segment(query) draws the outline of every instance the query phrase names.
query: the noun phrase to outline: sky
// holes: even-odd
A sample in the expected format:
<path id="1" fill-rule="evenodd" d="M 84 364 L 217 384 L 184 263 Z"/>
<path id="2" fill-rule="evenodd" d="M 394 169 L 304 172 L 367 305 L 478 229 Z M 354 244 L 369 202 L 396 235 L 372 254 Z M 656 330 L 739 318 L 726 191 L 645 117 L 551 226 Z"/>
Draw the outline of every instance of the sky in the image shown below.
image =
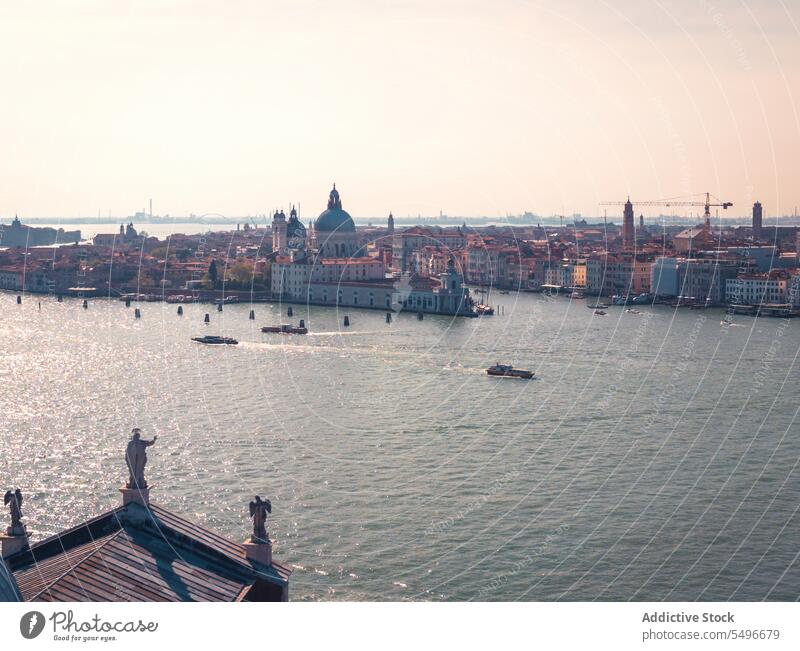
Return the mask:
<path id="1" fill-rule="evenodd" d="M 800 201 L 800 5 L 783 0 L 540 0 L 266 0 L 56 1 L 29 3 L 0 1 L 0 221 L 17 212 L 22 217 L 124 216 L 145 208 L 152 197 L 156 214 L 257 215 L 298 202 L 302 217 L 310 219 L 324 209 L 331 184 L 336 181 L 345 208 L 355 217 L 437 215 L 602 214 L 601 201 L 650 200 L 709 192 L 733 204 L 730 215 L 747 215 L 754 200 L 762 201 L 767 215 L 793 214 Z M 636 209 L 656 215 L 662 208 Z"/>

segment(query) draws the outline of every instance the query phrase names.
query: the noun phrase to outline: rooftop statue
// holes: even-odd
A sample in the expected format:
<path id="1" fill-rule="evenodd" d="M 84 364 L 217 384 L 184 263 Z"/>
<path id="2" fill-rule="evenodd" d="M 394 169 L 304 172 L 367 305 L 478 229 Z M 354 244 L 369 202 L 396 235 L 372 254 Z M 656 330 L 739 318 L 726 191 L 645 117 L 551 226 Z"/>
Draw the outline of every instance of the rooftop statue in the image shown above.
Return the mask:
<path id="1" fill-rule="evenodd" d="M 126 451 L 126 463 L 128 467 L 130 475 L 127 485 L 128 489 L 142 489 L 147 488 L 147 483 L 144 476 L 144 471 L 147 461 L 146 448 L 155 444 L 157 440 L 157 435 L 150 441 L 141 438 L 141 430 L 135 427 L 132 431 L 132 437 L 127 446 Z"/>
<path id="2" fill-rule="evenodd" d="M 13 493 L 10 489 L 5 493 L 4 504 L 9 506 L 11 517 L 11 525 L 7 530 L 8 535 L 20 535 L 24 534 L 24 527 L 21 521 L 22 515 L 22 509 L 23 497 L 21 491 L 17 488 Z"/>
<path id="3" fill-rule="evenodd" d="M 257 543 L 268 543 L 269 540 L 266 529 L 266 525 L 267 513 L 271 513 L 271 504 L 270 500 L 262 500 L 257 494 L 253 502 L 252 500 L 249 505 L 250 515 L 253 519 L 254 527 L 251 541 Z"/>

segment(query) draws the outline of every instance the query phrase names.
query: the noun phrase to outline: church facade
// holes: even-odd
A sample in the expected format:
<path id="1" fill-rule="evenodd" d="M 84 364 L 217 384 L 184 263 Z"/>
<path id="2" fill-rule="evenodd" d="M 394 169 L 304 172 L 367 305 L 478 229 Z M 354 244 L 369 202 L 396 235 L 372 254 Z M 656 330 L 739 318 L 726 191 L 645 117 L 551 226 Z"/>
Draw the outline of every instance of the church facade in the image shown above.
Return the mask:
<path id="1" fill-rule="evenodd" d="M 296 239 L 292 244 L 290 236 L 284 236 L 288 225 L 279 212 L 273 220 L 273 250 L 278 253 L 271 266 L 271 291 L 273 298 L 297 303 L 393 310 L 412 310 L 420 312 L 474 316 L 472 300 L 453 264 L 437 279 L 428 279 L 424 282 L 413 282 L 409 275 L 398 278 L 389 274 L 383 257 L 367 255 L 366 241 L 358 232 L 352 218 L 343 208 L 340 194 L 334 185 L 329 195 L 327 207 L 311 225 L 308 241 Z"/>

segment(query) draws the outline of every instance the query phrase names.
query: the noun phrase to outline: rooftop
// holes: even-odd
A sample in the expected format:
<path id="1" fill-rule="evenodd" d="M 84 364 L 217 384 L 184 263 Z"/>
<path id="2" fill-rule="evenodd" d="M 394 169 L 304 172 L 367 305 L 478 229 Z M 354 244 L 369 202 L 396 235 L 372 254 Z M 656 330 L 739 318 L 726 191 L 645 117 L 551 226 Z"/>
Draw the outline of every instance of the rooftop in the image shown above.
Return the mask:
<path id="1" fill-rule="evenodd" d="M 152 503 L 147 506 L 129 503 L 40 542 L 9 557 L 6 561 L 14 576 L 25 601 L 251 601 L 255 592 L 272 594 L 278 601 L 284 587 L 288 585 L 289 569 L 275 561 L 268 566 L 248 559 L 244 547 Z"/>

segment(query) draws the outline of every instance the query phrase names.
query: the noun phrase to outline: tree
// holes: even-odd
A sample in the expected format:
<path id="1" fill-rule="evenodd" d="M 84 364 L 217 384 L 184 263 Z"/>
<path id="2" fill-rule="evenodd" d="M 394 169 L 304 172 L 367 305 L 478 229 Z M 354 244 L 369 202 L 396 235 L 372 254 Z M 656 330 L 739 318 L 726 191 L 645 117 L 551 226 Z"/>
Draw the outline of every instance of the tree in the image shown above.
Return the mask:
<path id="1" fill-rule="evenodd" d="M 218 279 L 218 273 L 217 268 L 216 261 L 212 259 L 209 268 L 208 273 L 209 279 L 213 287 L 216 287 Z"/>
<path id="2" fill-rule="evenodd" d="M 248 288 L 253 281 L 254 269 L 252 265 L 246 262 L 237 262 L 227 270 L 227 281 L 237 287 Z"/>

